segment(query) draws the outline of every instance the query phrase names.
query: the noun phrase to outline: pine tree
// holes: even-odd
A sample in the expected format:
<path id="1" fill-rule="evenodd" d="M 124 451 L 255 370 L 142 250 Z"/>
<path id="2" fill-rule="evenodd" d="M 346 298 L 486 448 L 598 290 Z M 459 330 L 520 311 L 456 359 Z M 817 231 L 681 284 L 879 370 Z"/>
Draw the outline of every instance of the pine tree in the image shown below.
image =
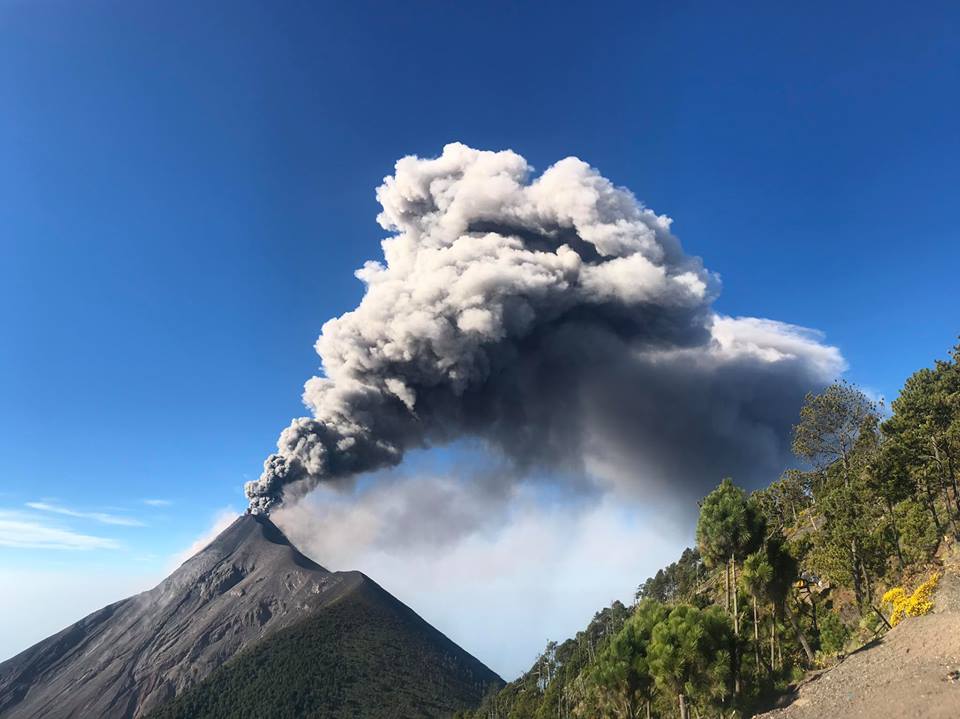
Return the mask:
<path id="1" fill-rule="evenodd" d="M 654 628 L 667 617 L 668 611 L 661 603 L 647 598 L 638 604 L 634 613 L 619 632 L 598 656 L 590 674 L 590 681 L 593 692 L 593 704 L 591 709 L 596 717 L 609 716 L 615 719 L 633 719 L 639 716 L 642 707 L 648 716 L 653 698 L 653 683 L 648 664 L 648 651 Z"/>
<path id="2" fill-rule="evenodd" d="M 690 704 L 698 705 L 704 709 L 712 709 L 722 705 L 730 695 L 731 673 L 731 648 L 735 641 L 729 618 L 717 608 L 713 607 L 703 610 L 687 605 L 680 605 L 672 610 L 667 618 L 654 628 L 649 647 L 649 667 L 657 686 L 667 694 L 676 697 L 681 719 L 689 719 Z"/>
<path id="3" fill-rule="evenodd" d="M 877 407 L 861 391 L 845 382 L 829 385 L 821 394 L 808 394 L 801 410 L 800 423 L 794 427 L 793 451 L 799 456 L 812 464 L 821 475 L 820 491 L 815 492 L 818 508 L 831 519 L 828 527 L 832 539 L 843 541 L 844 547 L 831 546 L 831 556 L 845 556 L 860 611 L 868 597 L 870 583 L 863 555 L 862 529 L 865 525 L 858 481 L 865 469 L 863 434 L 875 430 L 878 414 Z M 822 505 L 821 495 L 833 501 L 826 509 Z"/>
<path id="4" fill-rule="evenodd" d="M 701 555 L 709 566 L 718 566 L 722 561 L 725 565 L 725 606 L 732 618 L 734 635 L 739 637 L 739 614 L 737 580 L 737 564 L 762 541 L 765 526 L 759 509 L 730 478 L 726 478 L 702 502 L 697 528 L 697 541 Z M 735 646 L 733 654 L 735 691 L 739 694 L 739 655 Z"/>

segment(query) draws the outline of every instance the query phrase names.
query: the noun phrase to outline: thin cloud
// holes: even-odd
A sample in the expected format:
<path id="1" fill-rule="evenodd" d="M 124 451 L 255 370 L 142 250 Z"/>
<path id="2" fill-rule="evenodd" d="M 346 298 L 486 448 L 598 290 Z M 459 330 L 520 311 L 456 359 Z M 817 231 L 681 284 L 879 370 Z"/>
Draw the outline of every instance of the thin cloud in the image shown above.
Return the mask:
<path id="1" fill-rule="evenodd" d="M 172 506 L 173 502 L 171 500 L 161 499 L 142 499 L 143 504 L 153 507 L 167 507 Z"/>
<path id="2" fill-rule="evenodd" d="M 120 545 L 115 540 L 78 533 L 70 530 L 48 525 L 34 517 L 20 513 L 6 510 L 0 510 L 0 546 L 21 549 L 78 550 L 119 549 Z"/>
<path id="3" fill-rule="evenodd" d="M 92 520 L 104 524 L 118 526 L 146 526 L 143 522 L 135 518 L 100 512 L 92 512 L 80 511 L 44 502 L 27 502 L 26 506 L 34 510 L 52 513 L 67 516 Z"/>
<path id="4" fill-rule="evenodd" d="M 583 627 L 595 611 L 615 598 L 630 603 L 638 583 L 677 556 L 689 538 L 651 513 L 640 513 L 611 494 L 583 503 L 549 502 L 529 487 L 512 490 L 508 517 L 500 516 L 496 502 L 477 499 L 476 482 L 455 483 L 443 477 L 417 477 L 403 481 L 386 481 L 353 497 L 335 495 L 335 490 L 322 487 L 309 499 L 270 514 L 299 550 L 329 569 L 354 569 L 365 572 L 441 630 L 505 677 L 516 677 L 550 638 L 570 637 Z M 473 502 L 483 507 L 466 507 L 465 528 L 458 535 L 450 528 L 423 527 L 420 535 L 399 540 L 404 515 L 412 511 L 419 490 L 408 488 L 413 483 L 431 487 L 442 496 L 442 510 Z"/>
<path id="5" fill-rule="evenodd" d="M 220 509 L 213 518 L 209 529 L 188 547 L 172 556 L 170 562 L 170 568 L 174 569 L 203 549 L 238 518 L 240 513 L 233 507 L 227 506 Z"/>

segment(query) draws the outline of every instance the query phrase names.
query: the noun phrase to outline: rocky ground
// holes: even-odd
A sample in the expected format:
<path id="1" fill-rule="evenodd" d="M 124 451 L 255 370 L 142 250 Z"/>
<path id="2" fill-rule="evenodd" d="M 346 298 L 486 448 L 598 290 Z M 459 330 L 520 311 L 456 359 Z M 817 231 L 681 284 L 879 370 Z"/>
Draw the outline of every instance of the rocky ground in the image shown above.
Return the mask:
<path id="1" fill-rule="evenodd" d="M 845 719 L 850 716 L 880 719 L 920 718 L 927 719 L 957 719 L 960 715 L 960 563 L 955 552 L 945 563 L 944 572 L 936 595 L 934 612 L 926 616 L 908 618 L 879 640 L 855 652 L 834 668 L 809 675 L 798 687 L 789 705 L 761 715 L 756 719 Z"/>

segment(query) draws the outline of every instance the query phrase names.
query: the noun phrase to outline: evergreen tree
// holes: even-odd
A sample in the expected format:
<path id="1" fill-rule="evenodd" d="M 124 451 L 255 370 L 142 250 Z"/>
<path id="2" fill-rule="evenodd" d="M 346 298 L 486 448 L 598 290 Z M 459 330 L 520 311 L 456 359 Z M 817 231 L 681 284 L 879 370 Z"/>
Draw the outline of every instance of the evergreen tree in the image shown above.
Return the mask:
<path id="1" fill-rule="evenodd" d="M 527 673 L 484 701 L 471 719 L 590 719 L 655 716 L 715 716 L 718 709 L 746 709 L 760 690 L 788 677 L 797 664 L 812 665 L 815 645 L 827 655 L 843 651 L 850 633 L 839 617 L 851 588 L 861 612 L 870 606 L 871 585 L 898 572 L 910 573 L 933 557 L 946 531 L 960 524 L 957 484 L 960 458 L 960 346 L 948 360 L 913 375 L 892 407 L 893 415 L 880 425 L 878 408 L 860 391 L 842 382 L 806 398 L 794 436 L 794 449 L 808 467 L 786 471 L 776 482 L 748 497 L 727 478 L 703 500 L 697 527 L 697 546 L 641 584 L 633 613 L 618 602 L 596 614 L 586 629 L 562 644 L 551 643 Z M 741 591 L 751 604 L 752 626 L 748 614 L 742 632 L 753 646 L 753 658 L 740 652 L 741 619 L 738 598 Z M 741 660 L 754 663 L 755 672 L 741 672 Z M 723 573 L 725 590 L 710 592 Z M 699 609 L 689 604 L 720 604 Z"/>
<path id="2" fill-rule="evenodd" d="M 651 599 L 647 599 L 640 602 L 629 620 L 598 656 L 590 674 L 592 693 L 591 707 L 596 718 L 609 717 L 613 719 L 634 719 L 640 716 L 641 709 L 649 718 L 651 704 L 653 700 L 653 683 L 648 664 L 648 652 L 653 630 L 667 617 L 668 611 L 662 604 Z"/>
<path id="3" fill-rule="evenodd" d="M 683 551 L 679 560 L 658 571 L 655 576 L 649 578 L 637 588 L 636 597 L 637 601 L 644 599 L 654 599 L 662 603 L 685 602 L 693 602 L 699 583 L 702 565 L 699 550 L 688 548 Z"/>
<path id="4" fill-rule="evenodd" d="M 759 605 L 768 599 L 769 589 L 773 580 L 773 568 L 768 559 L 766 551 L 762 549 L 747 556 L 744 562 L 741 581 L 744 590 L 751 600 L 753 612 L 755 663 L 755 671 L 759 674 L 762 662 L 761 658 L 760 621 Z M 772 661 L 769 669 L 772 673 Z"/>
<path id="5" fill-rule="evenodd" d="M 756 505 L 750 502 L 743 490 L 736 486 L 730 478 L 726 478 L 702 501 L 696 532 L 697 541 L 700 554 L 708 566 L 713 567 L 728 563 L 727 571 L 747 554 L 758 546 L 763 534 L 763 519 Z M 725 589 L 725 606 L 730 607 L 731 587 L 728 574 Z M 732 613 L 736 629 L 736 609 L 734 605 Z"/>
<path id="6" fill-rule="evenodd" d="M 953 351 L 951 361 L 938 361 L 932 369 L 926 368 L 914 373 L 906 382 L 900 394 L 893 404 L 893 416 L 883 424 L 883 430 L 888 440 L 889 470 L 901 477 L 910 476 L 920 491 L 933 521 L 941 532 L 947 525 L 957 536 L 960 511 L 960 492 L 957 475 L 960 465 L 960 344 Z M 939 496 L 943 501 L 944 522 L 937 511 L 935 500 Z"/>
<path id="7" fill-rule="evenodd" d="M 789 469 L 775 482 L 768 487 L 757 491 L 752 495 L 769 526 L 769 530 L 782 532 L 785 527 L 799 525 L 803 514 L 809 509 L 813 500 L 813 475 L 794 469 Z"/>
<path id="8" fill-rule="evenodd" d="M 750 501 L 745 493 L 728 477 L 702 501 L 696 534 L 699 550 L 708 566 L 718 566 L 721 562 L 725 562 L 725 606 L 732 616 L 734 633 L 738 638 L 740 625 L 737 580 L 737 564 L 762 541 L 764 530 L 763 518 L 756 504 Z M 733 670 L 735 689 L 739 693 L 739 655 L 734 646 L 733 658 L 734 662 Z"/>
<path id="9" fill-rule="evenodd" d="M 714 607 L 703 610 L 687 605 L 680 605 L 671 610 L 669 616 L 654 628 L 648 650 L 650 670 L 658 687 L 676 699 L 681 719 L 688 719 L 690 703 L 707 710 L 718 708 L 729 698 L 731 689 L 731 649 L 735 640 L 729 618 L 721 611 Z"/>
<path id="10" fill-rule="evenodd" d="M 864 441 L 865 434 L 875 434 L 878 414 L 876 406 L 858 389 L 844 382 L 831 385 L 819 394 L 808 394 L 801 410 L 800 423 L 794 427 L 793 449 L 798 456 L 808 461 L 818 470 L 820 481 L 814 489 L 814 496 L 819 510 L 827 517 L 828 545 L 824 557 L 829 563 L 846 565 L 860 609 L 868 598 L 870 583 L 863 554 L 863 530 L 871 520 L 864 516 L 862 497 L 862 476 L 876 446 L 874 441 Z M 823 506 L 821 498 L 826 499 L 827 507 Z"/>

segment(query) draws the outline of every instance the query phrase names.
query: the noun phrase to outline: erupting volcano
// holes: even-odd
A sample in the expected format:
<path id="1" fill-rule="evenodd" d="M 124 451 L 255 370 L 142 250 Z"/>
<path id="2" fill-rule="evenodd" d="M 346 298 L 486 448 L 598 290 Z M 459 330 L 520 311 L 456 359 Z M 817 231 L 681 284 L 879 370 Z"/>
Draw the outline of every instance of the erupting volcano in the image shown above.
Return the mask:
<path id="1" fill-rule="evenodd" d="M 272 684 L 305 685 L 310 710 L 323 709 L 325 717 L 394 716 L 395 707 L 415 706 L 419 716 L 444 716 L 477 703 L 490 684 L 500 684 L 500 678 L 360 572 L 330 572 L 300 553 L 267 517 L 245 514 L 154 589 L 112 604 L 0 664 L 0 717 L 12 719 L 90 719 L 124 719 L 148 716 L 193 687 L 194 702 L 204 693 L 204 680 L 229 678 L 229 672 L 254 650 L 267 657 L 258 660 L 257 680 L 245 682 L 251 694 L 269 696 Z M 295 677 L 280 659 L 294 646 L 301 663 Z M 250 709 L 249 698 L 236 708 Z M 350 707 L 363 706 L 358 715 Z"/>

